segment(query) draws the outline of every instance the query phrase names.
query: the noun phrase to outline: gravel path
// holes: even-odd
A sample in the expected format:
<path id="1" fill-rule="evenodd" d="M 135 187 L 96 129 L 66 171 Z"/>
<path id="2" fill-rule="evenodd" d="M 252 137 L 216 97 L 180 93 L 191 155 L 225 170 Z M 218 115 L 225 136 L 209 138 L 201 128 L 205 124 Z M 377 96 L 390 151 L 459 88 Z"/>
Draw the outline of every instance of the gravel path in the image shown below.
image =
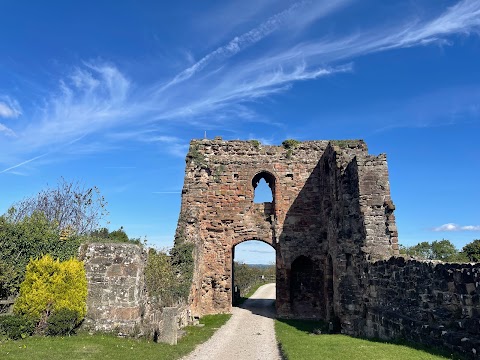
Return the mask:
<path id="1" fill-rule="evenodd" d="M 182 359 L 185 360 L 280 360 L 281 358 L 277 345 L 274 329 L 274 323 L 275 311 L 273 305 L 275 297 L 275 284 L 267 284 L 260 287 L 253 296 L 245 301 L 241 308 L 233 307 L 232 316 L 227 323 L 223 326 L 206 342 L 200 345 L 190 354 Z"/>

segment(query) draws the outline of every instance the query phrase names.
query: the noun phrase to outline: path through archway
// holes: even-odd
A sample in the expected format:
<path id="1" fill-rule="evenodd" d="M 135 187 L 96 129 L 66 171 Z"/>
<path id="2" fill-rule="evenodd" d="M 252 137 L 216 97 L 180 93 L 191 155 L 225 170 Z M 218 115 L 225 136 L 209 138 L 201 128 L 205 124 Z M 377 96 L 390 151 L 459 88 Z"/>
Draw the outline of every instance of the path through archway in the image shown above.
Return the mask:
<path id="1" fill-rule="evenodd" d="M 232 290 L 233 288 L 232 301 L 233 305 L 238 305 L 259 286 L 264 284 L 276 282 L 276 268 L 275 261 L 276 255 L 275 250 L 270 244 L 257 240 L 249 240 L 236 245 L 232 248 Z"/>

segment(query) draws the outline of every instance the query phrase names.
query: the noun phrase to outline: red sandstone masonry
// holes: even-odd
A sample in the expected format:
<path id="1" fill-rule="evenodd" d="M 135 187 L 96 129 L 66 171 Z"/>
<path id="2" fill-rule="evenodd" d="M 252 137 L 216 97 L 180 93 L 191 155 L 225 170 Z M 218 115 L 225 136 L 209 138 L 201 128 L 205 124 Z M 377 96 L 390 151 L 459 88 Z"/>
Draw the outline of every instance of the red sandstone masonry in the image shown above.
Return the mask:
<path id="1" fill-rule="evenodd" d="M 375 259 L 388 257 L 396 253 L 392 244 L 397 242 L 390 194 L 385 156 L 375 157 L 368 155 L 366 144 L 362 141 L 311 141 L 299 143 L 294 149 L 288 150 L 281 146 L 265 146 L 246 141 L 192 140 L 187 158 L 184 186 L 182 193 L 182 206 L 177 231 L 177 241 L 187 241 L 196 244 L 195 259 L 196 263 L 191 295 L 191 309 L 197 315 L 226 312 L 231 311 L 233 246 L 244 241 L 256 239 L 266 242 L 277 250 L 277 313 L 283 316 L 342 317 L 345 310 L 334 304 L 340 297 L 338 289 L 333 289 L 340 283 L 346 256 L 362 258 L 367 251 Z M 272 190 L 274 200 L 272 204 L 262 205 L 253 203 L 255 184 L 261 178 L 265 178 Z M 294 282 L 292 279 L 292 263 L 300 256 L 307 256 L 312 262 L 314 275 L 306 275 L 293 269 Z M 312 290 L 300 300 L 293 295 L 295 281 L 306 281 L 312 284 Z M 315 276 L 320 284 L 327 278 L 334 282 L 335 286 L 315 285 L 303 277 Z M 344 175 L 348 166 L 355 169 L 355 176 Z"/>

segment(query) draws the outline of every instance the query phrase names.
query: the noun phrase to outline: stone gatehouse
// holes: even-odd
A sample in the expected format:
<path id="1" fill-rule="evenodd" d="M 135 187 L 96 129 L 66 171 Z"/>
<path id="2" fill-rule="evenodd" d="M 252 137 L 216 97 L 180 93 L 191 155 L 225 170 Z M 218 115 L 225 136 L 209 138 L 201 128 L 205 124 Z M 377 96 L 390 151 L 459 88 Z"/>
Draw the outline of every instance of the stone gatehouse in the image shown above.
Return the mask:
<path id="1" fill-rule="evenodd" d="M 350 278 L 361 276 L 357 271 L 366 254 L 370 260 L 389 258 L 397 253 L 397 235 L 393 213 L 394 208 L 390 195 L 386 156 L 370 156 L 364 141 L 314 141 L 295 143 L 288 148 L 281 146 L 264 146 L 254 142 L 242 141 L 200 140 L 192 141 L 187 159 L 185 181 L 182 193 L 182 205 L 177 236 L 196 244 L 196 268 L 191 297 L 193 312 L 199 315 L 230 311 L 232 300 L 232 262 L 234 247 L 243 241 L 260 240 L 271 245 L 276 251 L 277 281 L 277 312 L 280 316 L 313 317 L 330 319 L 342 317 L 344 312 L 355 312 L 357 304 L 363 303 L 360 293 Z M 254 204 L 255 188 L 262 177 L 272 190 L 273 202 Z M 338 306 L 343 301 L 348 301 L 350 306 L 346 308 Z"/>
<path id="2" fill-rule="evenodd" d="M 244 241 L 259 240 L 271 245 L 276 251 L 276 308 L 278 316 L 329 320 L 342 332 L 352 335 L 387 338 L 405 338 L 446 347 L 475 357 L 480 348 L 480 264 L 439 264 L 411 261 L 398 257 L 398 240 L 394 214 L 395 207 L 391 199 L 386 155 L 369 155 L 367 145 L 361 140 L 286 142 L 284 146 L 264 146 L 255 141 L 227 141 L 217 140 L 192 140 L 187 158 L 181 208 L 175 242 L 194 242 L 195 271 L 190 296 L 190 308 L 196 316 L 232 311 L 232 265 L 235 246 Z M 255 188 L 262 178 L 271 188 L 273 201 L 269 203 L 254 203 Z"/>

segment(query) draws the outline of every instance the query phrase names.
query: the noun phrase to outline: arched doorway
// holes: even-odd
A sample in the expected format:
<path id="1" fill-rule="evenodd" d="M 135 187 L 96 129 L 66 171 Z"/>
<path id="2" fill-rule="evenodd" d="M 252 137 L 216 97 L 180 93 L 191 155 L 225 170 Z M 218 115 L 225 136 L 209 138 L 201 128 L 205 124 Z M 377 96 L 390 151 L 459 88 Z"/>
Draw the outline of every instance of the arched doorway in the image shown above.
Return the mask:
<path id="1" fill-rule="evenodd" d="M 323 271 L 317 262 L 307 256 L 301 255 L 296 258 L 291 264 L 290 277 L 290 307 L 293 315 L 300 317 L 311 318 L 313 313 L 322 317 L 323 314 L 319 314 L 319 310 L 322 310 L 320 302 L 323 284 Z"/>
<path id="2" fill-rule="evenodd" d="M 239 305 L 247 296 L 252 294 L 256 288 L 264 284 L 276 282 L 276 253 L 272 245 L 263 241 L 252 239 L 253 240 L 244 241 L 235 245 L 232 249 L 232 305 Z"/>

